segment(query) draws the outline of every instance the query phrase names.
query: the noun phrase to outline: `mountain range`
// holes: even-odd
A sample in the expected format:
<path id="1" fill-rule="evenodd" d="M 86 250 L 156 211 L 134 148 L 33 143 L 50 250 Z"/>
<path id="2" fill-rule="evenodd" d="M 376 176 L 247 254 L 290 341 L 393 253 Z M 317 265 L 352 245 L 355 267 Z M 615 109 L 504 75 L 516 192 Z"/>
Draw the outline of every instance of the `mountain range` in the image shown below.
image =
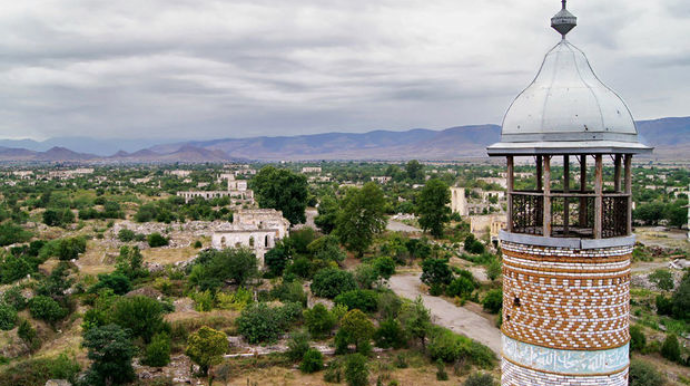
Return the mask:
<path id="1" fill-rule="evenodd" d="M 269 137 L 232 138 L 202 141 L 186 141 L 175 143 L 156 143 L 152 140 L 105 140 L 72 137 L 57 138 L 42 142 L 27 140 L 0 140 L 0 162 L 16 162 L 135 163 L 203 163 L 267 161 L 364 160 L 405 160 L 414 158 L 422 160 L 457 160 L 480 159 L 486 157 L 485 147 L 500 140 L 500 126 L 488 124 L 454 127 L 439 131 L 424 129 L 417 129 L 401 132 L 379 130 L 366 133 L 332 133 L 308 135 Z M 690 161 L 690 117 L 666 118 L 636 122 L 641 141 L 656 148 L 649 159 Z M 97 153 L 91 155 L 88 149 Z"/>

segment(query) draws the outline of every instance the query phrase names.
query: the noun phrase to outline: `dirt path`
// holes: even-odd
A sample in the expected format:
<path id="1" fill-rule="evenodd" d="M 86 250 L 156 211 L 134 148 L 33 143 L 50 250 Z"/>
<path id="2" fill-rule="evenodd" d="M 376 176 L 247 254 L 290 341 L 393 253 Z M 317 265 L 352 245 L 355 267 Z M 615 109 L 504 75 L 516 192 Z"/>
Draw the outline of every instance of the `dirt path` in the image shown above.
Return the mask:
<path id="1" fill-rule="evenodd" d="M 501 335 L 500 331 L 493 323 L 478 315 L 464 308 L 456 306 L 447 300 L 422 293 L 419 288 L 420 284 L 418 272 L 411 274 L 404 274 L 393 276 L 390 280 L 390 286 L 393 291 L 400 296 L 410 299 L 415 299 L 418 295 L 422 296 L 425 306 L 430 309 L 435 324 L 448 328 L 457 333 L 465 335 L 491 348 L 496 354 L 500 356 L 501 350 Z"/>

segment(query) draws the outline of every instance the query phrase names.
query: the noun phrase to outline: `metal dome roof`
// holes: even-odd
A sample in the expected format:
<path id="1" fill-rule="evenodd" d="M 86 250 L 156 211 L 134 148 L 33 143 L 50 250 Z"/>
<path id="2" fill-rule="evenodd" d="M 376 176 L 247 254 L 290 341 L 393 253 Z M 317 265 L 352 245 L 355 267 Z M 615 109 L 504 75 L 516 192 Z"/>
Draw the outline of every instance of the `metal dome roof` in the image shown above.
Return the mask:
<path id="1" fill-rule="evenodd" d="M 639 143 L 635 123 L 627 106 L 617 94 L 600 81 L 592 69 L 584 53 L 566 40 L 565 36 L 576 24 L 576 18 L 564 8 L 552 20 L 552 27 L 563 35 L 563 39 L 547 53 L 540 70 L 533 82 L 515 98 L 504 118 L 500 143 L 488 147 L 489 155 L 514 154 L 565 153 L 576 153 L 585 151 L 589 153 L 633 153 L 648 152 L 652 149 Z"/>

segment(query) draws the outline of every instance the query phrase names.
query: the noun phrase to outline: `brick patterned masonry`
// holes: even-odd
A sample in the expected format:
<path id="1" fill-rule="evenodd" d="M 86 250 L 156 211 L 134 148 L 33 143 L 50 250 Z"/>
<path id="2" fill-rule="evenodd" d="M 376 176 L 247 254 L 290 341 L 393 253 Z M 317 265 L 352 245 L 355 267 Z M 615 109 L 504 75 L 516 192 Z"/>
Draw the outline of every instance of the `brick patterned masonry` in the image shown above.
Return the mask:
<path id="1" fill-rule="evenodd" d="M 630 261 L 633 245 L 585 250 L 561 247 L 547 247 L 504 241 L 502 245 L 503 257 L 503 320 L 502 331 L 504 335 L 503 386 L 532 386 L 627 385 L 630 297 Z M 576 366 L 566 366 L 577 357 L 582 361 Z"/>

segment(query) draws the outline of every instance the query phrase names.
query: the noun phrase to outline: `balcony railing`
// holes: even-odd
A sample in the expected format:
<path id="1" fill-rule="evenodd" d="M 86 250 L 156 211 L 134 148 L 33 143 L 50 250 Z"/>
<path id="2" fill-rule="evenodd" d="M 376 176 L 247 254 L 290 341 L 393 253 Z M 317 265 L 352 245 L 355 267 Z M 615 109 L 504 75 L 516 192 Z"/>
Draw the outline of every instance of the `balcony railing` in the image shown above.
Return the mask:
<path id="1" fill-rule="evenodd" d="M 513 191 L 511 197 L 511 207 L 512 227 L 511 232 L 543 236 L 545 231 L 550 232 L 549 237 L 596 238 L 596 226 L 597 217 L 595 213 L 597 195 L 590 191 L 573 193 L 569 192 L 553 191 L 547 196 L 550 201 L 550 215 L 545 217 L 544 192 L 530 191 Z M 603 192 L 601 197 L 600 230 L 600 238 L 607 238 L 626 236 L 628 232 L 629 210 L 629 195 L 623 193 Z M 547 227 L 543 221 L 550 221 Z"/>

